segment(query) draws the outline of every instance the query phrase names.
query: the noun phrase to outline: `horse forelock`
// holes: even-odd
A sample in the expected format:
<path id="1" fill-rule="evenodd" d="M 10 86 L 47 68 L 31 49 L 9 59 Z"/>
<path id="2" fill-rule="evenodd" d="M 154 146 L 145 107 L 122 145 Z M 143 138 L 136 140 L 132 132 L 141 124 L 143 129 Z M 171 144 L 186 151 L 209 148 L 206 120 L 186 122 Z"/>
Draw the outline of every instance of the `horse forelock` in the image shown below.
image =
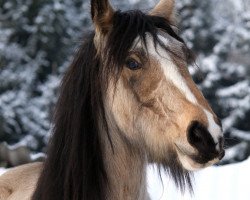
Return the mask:
<path id="1" fill-rule="evenodd" d="M 133 47 L 135 42 L 138 38 L 143 45 L 146 51 L 147 49 L 147 35 L 151 35 L 155 46 L 159 45 L 174 56 L 189 62 L 193 62 L 194 58 L 192 53 L 183 40 L 173 29 L 173 25 L 164 18 L 163 17 L 148 15 L 144 13 L 139 10 L 134 10 L 132 11 L 123 12 L 119 11 L 116 11 L 113 16 L 113 22 L 112 27 L 110 31 L 104 40 L 102 36 L 98 42 L 98 38 L 96 43 L 105 43 L 102 45 L 96 45 L 99 47 L 104 48 L 99 51 L 102 56 L 101 56 L 108 67 L 109 68 L 105 70 L 111 70 L 113 66 L 113 71 L 121 71 L 126 59 Z M 164 32 L 176 40 L 183 44 L 184 51 L 185 53 L 184 57 L 179 56 L 173 49 L 168 47 L 163 43 L 159 37 L 159 32 Z"/>

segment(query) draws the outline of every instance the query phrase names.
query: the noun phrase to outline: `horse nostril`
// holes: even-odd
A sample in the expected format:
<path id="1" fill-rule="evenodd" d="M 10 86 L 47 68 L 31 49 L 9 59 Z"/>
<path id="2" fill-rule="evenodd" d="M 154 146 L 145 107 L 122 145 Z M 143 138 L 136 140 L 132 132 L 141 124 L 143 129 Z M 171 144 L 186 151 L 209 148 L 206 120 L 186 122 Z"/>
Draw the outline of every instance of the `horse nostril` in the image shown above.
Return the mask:
<path id="1" fill-rule="evenodd" d="M 221 160 L 224 156 L 225 152 L 223 148 L 224 144 L 224 138 L 219 136 L 217 144 L 215 141 L 212 136 L 208 130 L 204 125 L 197 121 L 193 121 L 189 127 L 187 131 L 188 131 L 187 135 L 187 139 L 191 146 L 192 146 L 197 149 L 200 157 L 203 157 L 203 161 L 204 163 L 210 160 L 212 160 L 216 158 Z"/>
<path id="2" fill-rule="evenodd" d="M 215 144 L 213 139 L 211 135 L 208 131 L 206 127 L 197 121 L 193 121 L 189 127 L 188 130 L 188 142 L 193 146 L 199 150 L 203 149 L 204 150 L 210 147 L 214 147 Z"/>
<path id="3" fill-rule="evenodd" d="M 202 138 L 201 129 L 202 128 L 199 122 L 197 121 L 193 121 L 189 127 L 188 130 L 188 140 L 190 144 L 194 144 L 200 142 L 202 142 Z"/>

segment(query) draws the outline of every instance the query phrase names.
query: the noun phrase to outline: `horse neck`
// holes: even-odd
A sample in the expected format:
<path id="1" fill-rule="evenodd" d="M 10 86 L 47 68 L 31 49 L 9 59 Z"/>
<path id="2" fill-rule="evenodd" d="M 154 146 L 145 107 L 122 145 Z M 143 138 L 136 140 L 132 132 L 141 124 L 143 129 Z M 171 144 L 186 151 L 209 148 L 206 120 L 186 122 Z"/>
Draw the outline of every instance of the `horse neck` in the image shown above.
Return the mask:
<path id="1" fill-rule="evenodd" d="M 146 173 L 146 156 L 123 141 L 120 137 L 120 133 L 109 128 L 110 132 L 111 139 L 113 146 L 112 150 L 111 146 L 107 136 L 104 140 L 104 160 L 107 174 L 109 181 L 108 195 L 110 200 L 124 199 L 125 200 L 135 200 L 133 199 L 142 200 L 150 200 L 147 192 Z"/>

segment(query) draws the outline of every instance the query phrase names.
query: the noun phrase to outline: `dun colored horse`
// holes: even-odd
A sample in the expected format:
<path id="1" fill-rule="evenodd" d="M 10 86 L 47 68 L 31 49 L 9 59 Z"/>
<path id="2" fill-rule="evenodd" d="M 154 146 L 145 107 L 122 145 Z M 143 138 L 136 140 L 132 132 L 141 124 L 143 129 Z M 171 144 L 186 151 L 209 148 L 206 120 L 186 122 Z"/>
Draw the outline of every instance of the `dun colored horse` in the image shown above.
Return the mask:
<path id="1" fill-rule="evenodd" d="M 143 200 L 150 199 L 147 192 L 146 173 L 146 167 L 148 163 L 154 163 L 164 168 L 169 175 L 174 181 L 179 189 L 192 188 L 190 176 L 191 171 L 196 170 L 212 165 L 224 156 L 222 131 L 220 122 L 193 81 L 188 71 L 187 66 L 192 59 L 192 55 L 182 39 L 176 32 L 176 24 L 173 0 L 161 0 L 152 11 L 147 14 L 137 10 L 125 12 L 115 11 L 107 0 L 91 0 L 91 13 L 95 29 L 93 33 L 86 36 L 65 76 L 62 81 L 61 90 L 55 113 L 53 136 L 49 147 L 48 156 L 45 162 L 26 165 L 10 170 L 0 178 L 0 200 L 7 200 Z"/>

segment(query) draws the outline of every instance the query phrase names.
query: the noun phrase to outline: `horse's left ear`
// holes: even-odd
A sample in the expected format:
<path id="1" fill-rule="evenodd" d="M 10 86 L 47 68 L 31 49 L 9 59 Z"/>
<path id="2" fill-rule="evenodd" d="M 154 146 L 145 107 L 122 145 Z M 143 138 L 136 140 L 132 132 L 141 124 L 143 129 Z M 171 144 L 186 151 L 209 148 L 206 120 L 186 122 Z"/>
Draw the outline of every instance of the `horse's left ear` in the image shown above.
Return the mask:
<path id="1" fill-rule="evenodd" d="M 114 11 L 108 0 L 91 0 L 91 13 L 92 19 L 94 23 L 96 31 L 100 33 L 104 34 L 111 28 L 113 19 Z"/>
<path id="2" fill-rule="evenodd" d="M 160 0 L 160 2 L 151 10 L 150 15 L 158 16 L 166 18 L 171 24 L 176 25 L 176 19 L 175 4 L 175 0 Z"/>

